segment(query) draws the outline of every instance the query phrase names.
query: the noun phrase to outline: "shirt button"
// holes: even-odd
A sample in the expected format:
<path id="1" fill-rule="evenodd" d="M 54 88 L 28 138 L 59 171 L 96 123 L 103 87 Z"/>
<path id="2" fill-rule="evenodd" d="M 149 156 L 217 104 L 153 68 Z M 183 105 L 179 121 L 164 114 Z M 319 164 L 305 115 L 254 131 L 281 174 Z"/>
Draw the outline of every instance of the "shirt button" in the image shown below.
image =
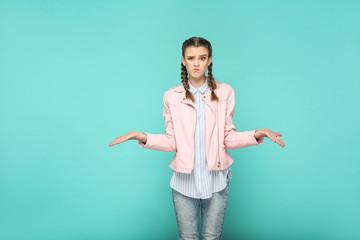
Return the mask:
<path id="1" fill-rule="evenodd" d="M 203 96 L 204 99 L 206 96 Z"/>

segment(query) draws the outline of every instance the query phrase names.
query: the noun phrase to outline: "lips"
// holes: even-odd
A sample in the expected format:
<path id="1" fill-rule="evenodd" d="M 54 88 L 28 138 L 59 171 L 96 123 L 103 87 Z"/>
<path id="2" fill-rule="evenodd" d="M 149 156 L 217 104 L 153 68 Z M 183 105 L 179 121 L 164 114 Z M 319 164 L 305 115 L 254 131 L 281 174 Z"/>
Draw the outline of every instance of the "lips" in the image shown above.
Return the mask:
<path id="1" fill-rule="evenodd" d="M 200 69 L 195 68 L 194 71 L 198 71 Z"/>

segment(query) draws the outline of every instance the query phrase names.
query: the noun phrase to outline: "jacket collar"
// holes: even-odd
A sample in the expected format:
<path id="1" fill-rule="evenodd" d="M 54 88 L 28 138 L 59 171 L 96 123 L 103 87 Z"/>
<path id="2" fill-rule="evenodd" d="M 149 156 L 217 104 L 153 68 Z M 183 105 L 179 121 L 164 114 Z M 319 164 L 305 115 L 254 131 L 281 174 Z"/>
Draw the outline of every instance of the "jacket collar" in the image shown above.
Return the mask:
<path id="1" fill-rule="evenodd" d="M 211 92 L 213 91 L 208 90 L 203 94 L 205 103 L 209 106 L 214 115 L 215 115 L 216 108 L 215 105 L 217 105 L 217 101 L 216 103 L 210 100 Z M 190 99 L 186 99 L 184 97 L 181 101 L 182 103 L 190 105 L 194 107 L 195 107 L 195 105 Z M 174 91 L 177 92 L 182 93 L 180 92 L 185 92 L 185 89 L 183 85 L 182 84 L 174 88 Z M 217 89 L 220 88 L 221 82 L 217 82 L 217 86 L 215 90 L 216 95 L 217 93 Z"/>

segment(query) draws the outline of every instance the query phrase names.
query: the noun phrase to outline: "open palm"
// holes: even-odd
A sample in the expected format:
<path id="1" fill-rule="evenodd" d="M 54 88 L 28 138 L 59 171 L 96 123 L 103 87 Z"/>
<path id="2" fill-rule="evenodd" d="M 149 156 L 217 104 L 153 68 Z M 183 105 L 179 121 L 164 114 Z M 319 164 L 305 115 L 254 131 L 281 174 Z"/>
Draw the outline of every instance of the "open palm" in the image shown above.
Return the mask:
<path id="1" fill-rule="evenodd" d="M 109 146 L 110 147 L 114 145 L 119 144 L 128 140 L 135 139 L 135 137 L 138 133 L 134 131 L 132 131 L 124 135 L 120 136 L 117 137 L 116 140 L 110 143 Z"/>

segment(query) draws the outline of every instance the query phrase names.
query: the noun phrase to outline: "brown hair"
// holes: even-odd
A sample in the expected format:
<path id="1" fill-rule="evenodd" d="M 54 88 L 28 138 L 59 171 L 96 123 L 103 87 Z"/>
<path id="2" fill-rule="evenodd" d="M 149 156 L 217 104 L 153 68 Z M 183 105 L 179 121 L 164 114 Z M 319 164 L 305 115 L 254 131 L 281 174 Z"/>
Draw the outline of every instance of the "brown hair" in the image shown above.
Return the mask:
<path id="1" fill-rule="evenodd" d="M 201 37 L 191 37 L 183 42 L 182 49 L 182 55 L 185 59 L 185 49 L 188 47 L 192 46 L 197 47 L 201 46 L 207 48 L 209 53 L 208 57 L 212 56 L 212 48 L 211 43 L 207 40 Z M 188 73 L 186 69 L 186 66 L 181 63 L 181 75 L 182 83 L 186 91 L 186 96 L 185 94 L 186 99 L 190 99 L 194 102 L 195 102 L 195 98 L 194 96 L 189 90 L 190 87 L 188 83 Z M 218 97 L 216 95 L 214 91 L 215 90 L 217 86 L 214 78 L 212 74 L 212 66 L 213 64 L 212 61 L 208 67 L 208 87 L 209 85 L 211 92 L 212 90 L 211 96 L 211 100 L 214 101 L 218 101 Z"/>

